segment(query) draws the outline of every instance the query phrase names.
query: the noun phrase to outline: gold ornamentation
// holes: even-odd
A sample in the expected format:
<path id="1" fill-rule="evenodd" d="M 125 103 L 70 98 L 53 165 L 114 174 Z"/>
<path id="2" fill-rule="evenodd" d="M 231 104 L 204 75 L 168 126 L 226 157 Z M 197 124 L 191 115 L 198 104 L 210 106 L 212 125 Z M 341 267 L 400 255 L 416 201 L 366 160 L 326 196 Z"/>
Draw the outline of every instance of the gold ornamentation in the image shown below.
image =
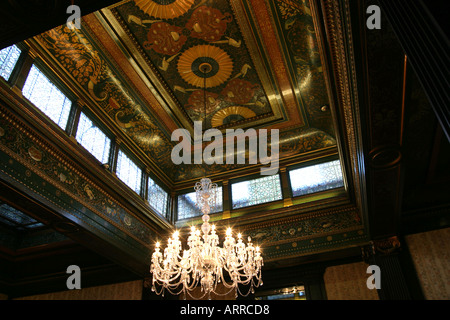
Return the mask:
<path id="1" fill-rule="evenodd" d="M 135 0 L 135 4 L 143 11 L 153 17 L 160 19 L 173 19 L 178 17 L 186 13 L 193 5 L 195 1 L 193 0 L 184 0 L 164 1 L 142 0 Z"/>
<path id="2" fill-rule="evenodd" d="M 244 107 L 236 106 L 231 106 L 233 107 L 228 107 L 220 110 L 212 117 L 211 122 L 212 127 L 218 127 L 227 124 L 223 122 L 225 121 L 227 117 L 233 116 L 237 116 L 244 119 L 251 118 L 256 116 L 255 112 L 248 108 Z"/>
<path id="3" fill-rule="evenodd" d="M 241 69 L 239 73 L 234 76 L 233 79 L 235 79 L 239 77 L 245 77 L 249 69 L 251 69 L 251 66 L 247 64 L 244 64 L 244 65 Z"/>
<path id="4" fill-rule="evenodd" d="M 168 59 L 173 59 L 180 51 L 186 42 L 188 38 L 184 35 L 182 35 L 183 28 L 164 22 L 158 22 L 153 24 L 148 31 L 147 36 L 147 40 L 143 43 L 144 48 L 148 50 L 152 50 L 161 54 L 172 56 Z"/>
<path id="5" fill-rule="evenodd" d="M 178 61 L 178 71 L 184 80 L 191 85 L 198 87 L 204 87 L 204 77 L 206 77 L 206 88 L 216 87 L 228 80 L 233 70 L 233 63 L 229 55 L 225 51 L 218 47 L 210 45 L 198 45 L 183 52 Z M 205 75 L 201 68 L 206 67 L 207 71 Z"/>
<path id="6" fill-rule="evenodd" d="M 40 161 L 42 160 L 42 155 L 41 151 L 40 151 L 34 147 L 30 147 L 28 150 L 28 153 L 30 157 L 34 160 L 39 162 Z"/>
<path id="7" fill-rule="evenodd" d="M 209 42 L 215 41 L 219 41 L 224 34 L 227 28 L 227 24 L 232 22 L 233 19 L 230 13 L 227 12 L 223 14 L 220 10 L 211 7 L 205 6 L 201 6 L 196 9 L 192 14 L 186 26 L 187 29 L 191 30 L 191 37 L 195 38 L 202 39 Z"/>

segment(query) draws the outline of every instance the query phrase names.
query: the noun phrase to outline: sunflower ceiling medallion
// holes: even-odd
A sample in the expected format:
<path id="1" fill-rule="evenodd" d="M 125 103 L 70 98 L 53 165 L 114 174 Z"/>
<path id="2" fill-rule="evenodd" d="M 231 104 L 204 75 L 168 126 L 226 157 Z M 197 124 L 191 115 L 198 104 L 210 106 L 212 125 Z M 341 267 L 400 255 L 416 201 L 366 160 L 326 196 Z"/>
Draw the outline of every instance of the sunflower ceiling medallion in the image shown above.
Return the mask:
<path id="1" fill-rule="evenodd" d="M 212 116 L 211 123 L 212 127 L 219 127 L 223 125 L 226 125 L 249 118 L 255 117 L 256 116 L 255 112 L 248 108 L 239 106 L 232 106 L 220 110 Z"/>
<path id="2" fill-rule="evenodd" d="M 233 69 L 233 63 L 229 55 L 225 51 L 218 47 L 211 45 L 197 45 L 183 52 L 179 58 L 177 68 L 180 75 L 188 84 L 200 88 L 204 86 L 204 78 L 206 78 L 206 88 L 210 88 L 218 86 L 228 80 L 232 73 Z M 205 69 L 206 67 L 206 72 L 201 71 Z"/>
<path id="3" fill-rule="evenodd" d="M 135 4 L 143 11 L 150 15 L 159 19 L 173 19 L 178 17 L 186 13 L 193 5 L 196 0 L 135 0 Z"/>

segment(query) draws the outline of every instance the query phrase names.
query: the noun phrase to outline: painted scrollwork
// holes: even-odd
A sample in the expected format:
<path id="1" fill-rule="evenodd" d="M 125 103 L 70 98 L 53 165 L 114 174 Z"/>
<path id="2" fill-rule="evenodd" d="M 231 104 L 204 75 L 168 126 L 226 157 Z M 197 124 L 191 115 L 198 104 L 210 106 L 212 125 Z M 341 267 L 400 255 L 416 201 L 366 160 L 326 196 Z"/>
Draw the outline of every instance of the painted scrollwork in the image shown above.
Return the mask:
<path id="1" fill-rule="evenodd" d="M 76 32 L 64 25 L 53 29 L 39 36 L 46 48 L 54 53 L 55 57 L 63 67 L 69 71 L 70 73 L 80 85 L 87 88 L 92 98 L 98 101 L 103 101 L 107 99 L 107 94 L 103 91 L 97 94 L 99 82 L 105 80 L 107 76 L 106 70 L 106 66 L 98 53 L 82 33 Z"/>

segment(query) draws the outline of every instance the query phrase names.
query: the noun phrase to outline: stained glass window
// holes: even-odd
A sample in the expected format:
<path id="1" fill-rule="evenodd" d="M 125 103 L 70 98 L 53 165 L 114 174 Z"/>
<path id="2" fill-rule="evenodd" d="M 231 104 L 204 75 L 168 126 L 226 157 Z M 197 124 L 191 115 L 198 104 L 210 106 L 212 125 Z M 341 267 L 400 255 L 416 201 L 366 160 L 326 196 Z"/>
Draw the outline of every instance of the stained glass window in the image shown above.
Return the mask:
<path id="1" fill-rule="evenodd" d="M 199 209 L 196 205 L 196 193 L 194 192 L 184 194 L 178 196 L 178 220 L 190 218 L 203 215 L 202 214 Z M 215 213 L 223 211 L 223 204 L 222 187 L 218 185 L 217 189 L 216 202 L 216 206 L 213 208 L 211 208 L 211 213 Z"/>
<path id="2" fill-rule="evenodd" d="M 8 47 L 1 50 L 0 51 L 0 76 L 4 78 L 4 79 L 8 81 L 21 53 L 20 49 L 17 46 L 13 45 Z"/>
<path id="3" fill-rule="evenodd" d="M 154 208 L 156 212 L 164 216 L 165 216 L 167 211 L 168 193 L 157 184 L 150 177 L 148 180 L 148 200 L 150 205 Z"/>
<path id="4" fill-rule="evenodd" d="M 65 129 L 66 127 L 70 112 L 72 103 L 70 99 L 65 96 L 34 64 L 30 70 L 30 71 L 24 86 L 22 90 L 23 96 L 29 100 L 38 108 L 51 119 L 58 124 L 61 128 Z"/>
<path id="5" fill-rule="evenodd" d="M 119 178 L 134 191 L 139 194 L 141 189 L 141 185 L 142 171 L 125 153 L 119 150 L 117 162 L 117 166 L 116 173 Z"/>
<path id="6" fill-rule="evenodd" d="M 342 173 L 339 159 L 334 161 L 328 162 L 302 168 L 291 170 L 289 174 L 293 195 L 294 197 L 340 187 L 344 186 Z"/>
<path id="7" fill-rule="evenodd" d="M 231 187 L 233 208 L 239 208 L 273 201 L 282 199 L 282 195 L 280 179 L 278 175 L 272 175 L 264 177 L 236 183 L 233 183 Z"/>
<path id="8" fill-rule="evenodd" d="M 83 112 L 80 115 L 77 131 L 76 140 L 93 155 L 103 164 L 108 162 L 109 154 L 111 145 L 111 141 Z"/>

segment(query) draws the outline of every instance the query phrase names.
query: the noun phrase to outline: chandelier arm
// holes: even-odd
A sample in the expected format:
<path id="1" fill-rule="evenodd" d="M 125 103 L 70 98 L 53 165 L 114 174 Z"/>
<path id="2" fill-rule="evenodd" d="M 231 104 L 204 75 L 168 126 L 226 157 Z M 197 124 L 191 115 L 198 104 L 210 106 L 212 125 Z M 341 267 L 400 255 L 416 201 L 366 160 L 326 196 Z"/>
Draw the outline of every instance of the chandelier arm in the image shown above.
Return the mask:
<path id="1" fill-rule="evenodd" d="M 176 293 L 171 291 L 170 288 L 166 287 L 167 291 L 171 294 L 174 295 L 178 295 L 183 292 L 184 287 L 181 288 L 179 292 Z"/>
<path id="2" fill-rule="evenodd" d="M 237 287 L 237 282 L 235 281 L 231 281 L 233 282 L 229 283 L 224 279 L 223 274 L 222 272 L 221 275 L 221 280 L 223 285 L 227 288 L 228 288 L 232 289 Z"/>
<path id="3" fill-rule="evenodd" d="M 235 271 L 239 271 L 238 272 L 243 270 L 249 267 L 250 266 L 252 266 L 256 264 L 256 269 L 260 269 L 259 268 L 257 264 L 254 260 L 250 260 L 252 261 L 246 261 L 246 263 L 242 265 L 242 266 L 235 269 Z"/>
<path id="4" fill-rule="evenodd" d="M 188 291 L 192 291 L 197 287 L 199 282 L 199 278 L 195 277 L 195 280 L 194 278 L 191 285 L 185 284 L 184 286 Z"/>
<path id="5" fill-rule="evenodd" d="M 200 300 L 204 298 L 207 294 L 207 292 L 206 292 L 200 297 L 193 297 L 195 296 L 191 295 L 191 291 L 187 291 L 188 295 L 195 300 Z"/>
<path id="6" fill-rule="evenodd" d="M 156 288 L 154 281 L 152 284 L 152 291 L 154 291 L 157 295 L 161 295 L 162 294 L 164 290 L 164 286 L 161 285 L 161 289 L 158 293 L 157 286 Z M 158 285 L 160 285 L 159 282 Z"/>
<path id="7" fill-rule="evenodd" d="M 172 278 L 171 276 L 171 281 L 172 281 L 179 277 L 181 273 L 180 270 L 170 271 L 166 270 L 162 268 L 160 269 L 162 276 L 164 273 L 164 275 L 166 274 L 170 276 L 175 275 L 176 275 L 176 276 Z"/>
<path id="8" fill-rule="evenodd" d="M 157 284 L 162 286 L 166 288 L 173 287 L 177 287 L 182 282 L 178 281 L 180 282 L 170 284 L 173 280 L 174 279 L 170 280 L 154 279 Z"/>
<path id="9" fill-rule="evenodd" d="M 196 281 L 196 282 L 191 285 L 192 286 L 187 286 L 186 284 L 185 288 L 186 290 L 190 292 L 194 290 L 198 285 L 198 281 Z"/>
<path id="10" fill-rule="evenodd" d="M 153 278 L 158 281 L 158 283 L 174 282 L 175 280 L 181 276 L 181 274 L 178 270 L 178 272 L 170 272 L 163 269 L 161 269 L 160 272 L 154 273 L 154 277 Z M 181 280 L 176 283 L 178 286 L 181 281 Z M 169 276 L 168 279 L 166 279 L 168 278 L 163 276 L 167 275 Z M 175 274 L 177 276 L 171 277 L 171 275 L 173 275 Z"/>
<path id="11" fill-rule="evenodd" d="M 247 294 L 243 294 L 239 288 L 239 286 L 237 286 L 237 290 L 243 297 L 247 297 L 250 293 L 254 293 L 253 285 L 252 287 L 251 285 L 248 291 Z"/>

